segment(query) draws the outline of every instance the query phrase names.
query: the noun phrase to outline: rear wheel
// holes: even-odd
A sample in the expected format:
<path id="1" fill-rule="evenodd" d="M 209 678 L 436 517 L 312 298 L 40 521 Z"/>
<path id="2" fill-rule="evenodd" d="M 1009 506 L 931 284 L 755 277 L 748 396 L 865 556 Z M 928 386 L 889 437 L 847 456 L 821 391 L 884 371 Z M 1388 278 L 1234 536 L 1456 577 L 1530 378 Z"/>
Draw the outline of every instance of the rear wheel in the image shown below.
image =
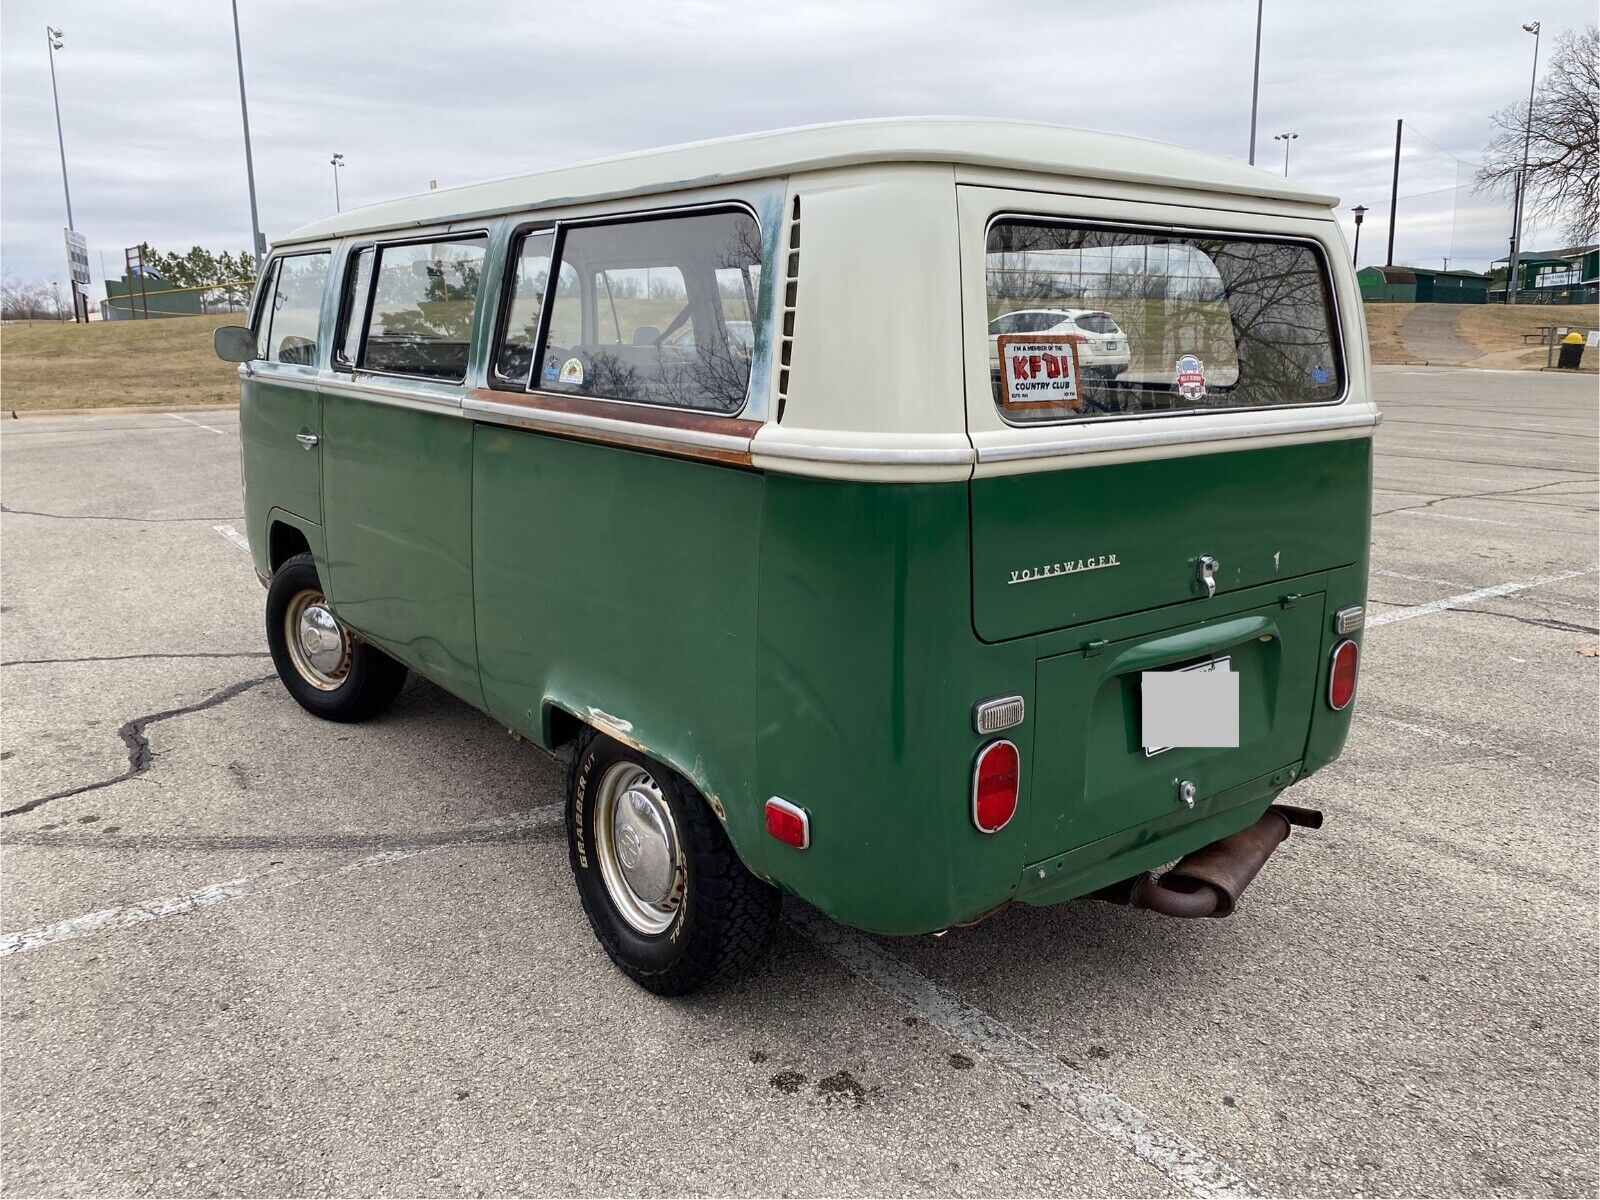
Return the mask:
<path id="1" fill-rule="evenodd" d="M 311 554 L 304 552 L 286 561 L 274 575 L 267 595 L 266 618 L 268 644 L 279 675 L 290 694 L 305 710 L 330 721 L 361 721 L 376 715 L 396 697 L 408 673 L 404 666 L 365 641 L 337 619 L 325 596 Z"/>
<path id="2" fill-rule="evenodd" d="M 642 986 L 661 995 L 681 995 L 737 977 L 758 960 L 772 936 L 779 910 L 779 893 L 745 869 L 707 803 L 685 779 L 651 758 L 591 731 L 582 737 L 569 774 L 567 817 L 570 859 L 583 908 L 601 944 L 617 967 Z"/>

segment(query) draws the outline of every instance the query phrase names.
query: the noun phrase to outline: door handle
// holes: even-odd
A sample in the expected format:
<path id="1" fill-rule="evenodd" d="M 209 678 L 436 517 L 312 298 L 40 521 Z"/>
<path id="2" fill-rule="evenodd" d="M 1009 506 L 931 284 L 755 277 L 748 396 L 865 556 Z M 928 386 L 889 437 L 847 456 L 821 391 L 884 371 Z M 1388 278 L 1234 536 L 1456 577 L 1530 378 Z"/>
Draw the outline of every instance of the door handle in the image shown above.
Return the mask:
<path id="1" fill-rule="evenodd" d="M 1216 573 L 1221 564 L 1211 555 L 1201 555 L 1196 563 L 1196 572 L 1198 581 L 1206 588 L 1208 598 L 1214 597 L 1216 590 Z"/>
<path id="2" fill-rule="evenodd" d="M 296 435 L 296 440 L 305 448 L 309 450 L 315 447 L 319 444 L 320 440 L 319 435 L 304 432 Z"/>

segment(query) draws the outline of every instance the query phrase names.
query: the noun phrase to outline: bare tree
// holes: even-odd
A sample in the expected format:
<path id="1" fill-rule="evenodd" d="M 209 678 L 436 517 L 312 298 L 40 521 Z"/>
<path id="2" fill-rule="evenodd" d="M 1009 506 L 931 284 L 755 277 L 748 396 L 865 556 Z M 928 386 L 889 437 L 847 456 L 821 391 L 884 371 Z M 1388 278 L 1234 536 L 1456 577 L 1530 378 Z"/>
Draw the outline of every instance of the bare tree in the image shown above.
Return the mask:
<path id="1" fill-rule="evenodd" d="M 0 318 L 7 320 L 25 320 L 60 319 L 60 300 L 51 285 L 36 281 L 22 281 L 8 276 L 0 280 Z"/>
<path id="2" fill-rule="evenodd" d="M 1564 32 L 1533 100 L 1525 213 L 1560 221 L 1572 242 L 1587 242 L 1600 226 L 1600 26 Z M 1491 118 L 1498 130 L 1488 145 L 1476 179 L 1478 190 L 1505 191 L 1511 189 L 1523 165 L 1524 140 L 1530 123 L 1526 104 L 1509 105 Z"/>

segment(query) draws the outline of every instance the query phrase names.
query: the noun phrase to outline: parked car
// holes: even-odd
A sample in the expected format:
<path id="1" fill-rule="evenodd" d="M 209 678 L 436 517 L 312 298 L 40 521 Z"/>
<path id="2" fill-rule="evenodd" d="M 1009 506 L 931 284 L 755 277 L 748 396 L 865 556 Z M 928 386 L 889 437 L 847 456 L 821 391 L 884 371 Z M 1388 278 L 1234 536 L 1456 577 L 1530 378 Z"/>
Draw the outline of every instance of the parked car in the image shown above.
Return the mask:
<path id="1" fill-rule="evenodd" d="M 1319 820 L 1281 796 L 1337 757 L 1350 730 L 1366 590 L 1375 421 L 1359 295 L 1330 198 L 1244 164 L 1144 141 L 1026 123 L 916 120 L 851 123 L 714 141 L 420 195 L 331 215 L 282 238 L 267 257 L 248 326 L 218 330 L 218 354 L 240 364 L 244 511 L 273 659 L 289 695 L 315 717 L 352 722 L 380 714 L 412 671 L 570 762 L 565 825 L 578 898 L 606 954 L 644 988 L 677 995 L 748 969 L 772 935 L 783 893 L 877 934 L 924 934 L 978 921 L 1010 904 L 1049 905 L 1093 895 L 1180 916 L 1225 916 L 1292 824 Z M 1116 380 L 1116 410 L 1097 407 L 1059 328 L 1110 343 L 1102 306 L 1126 295 L 1145 296 L 1137 377 Z M 1023 304 L 1051 324 L 1044 333 L 995 333 Z M 282 754 L 286 770 L 321 742 L 310 731 Z M 1018 348 L 993 372 L 995 338 Z"/>
<path id="2" fill-rule="evenodd" d="M 1077 342 L 1079 359 L 1084 370 L 1106 378 L 1114 378 L 1128 370 L 1131 362 L 1130 342 L 1127 336 L 1109 313 L 1099 310 L 1069 309 L 1017 309 L 995 317 L 989 324 L 990 356 L 994 371 L 999 369 L 998 339 L 1003 335 L 1019 334 L 1073 335 Z"/>

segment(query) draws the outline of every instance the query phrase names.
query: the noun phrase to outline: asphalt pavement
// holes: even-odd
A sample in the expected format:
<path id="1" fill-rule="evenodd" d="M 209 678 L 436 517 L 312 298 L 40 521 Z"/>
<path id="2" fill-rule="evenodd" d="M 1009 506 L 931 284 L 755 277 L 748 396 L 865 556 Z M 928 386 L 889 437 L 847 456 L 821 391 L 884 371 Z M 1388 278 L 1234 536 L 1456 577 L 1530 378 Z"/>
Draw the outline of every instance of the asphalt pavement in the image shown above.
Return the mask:
<path id="1" fill-rule="evenodd" d="M 296 707 L 273 676 L 262 633 L 262 592 L 241 549 L 237 413 L 220 411 L 25 418 L 0 426 L 0 705 L 0 1190 L 7 1194 L 1109 1194 L 1564 1194 L 1600 1191 L 1597 883 L 1597 403 L 1592 377 L 1381 367 L 1371 615 L 1353 734 L 1344 758 L 1288 795 L 1329 815 L 1322 831 L 1294 835 L 1227 921 L 1177 922 L 1092 902 L 1004 914 L 939 939 L 874 939 L 834 926 L 794 902 L 765 965 L 739 985 L 682 1002 L 651 997 L 609 967 L 573 894 L 559 820 L 562 765 L 435 687 L 412 678 L 392 712 L 366 727 L 321 724 Z"/>

